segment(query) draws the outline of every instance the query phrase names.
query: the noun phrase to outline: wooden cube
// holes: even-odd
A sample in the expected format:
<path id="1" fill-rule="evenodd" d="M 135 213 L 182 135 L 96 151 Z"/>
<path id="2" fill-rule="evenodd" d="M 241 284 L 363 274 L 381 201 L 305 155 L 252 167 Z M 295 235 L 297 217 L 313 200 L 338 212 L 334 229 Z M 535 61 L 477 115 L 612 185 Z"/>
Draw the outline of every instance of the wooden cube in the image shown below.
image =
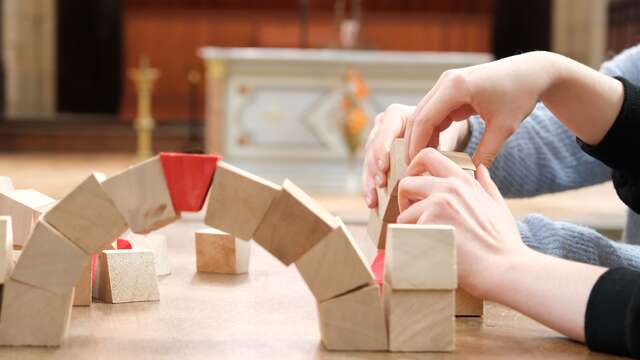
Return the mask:
<path id="1" fill-rule="evenodd" d="M 463 289 L 462 288 L 458 288 L 455 293 L 455 316 L 474 317 L 478 317 L 483 315 L 484 309 L 484 304 L 482 299 L 479 299 L 473 296 Z"/>
<path id="2" fill-rule="evenodd" d="M 14 187 L 11 178 L 7 176 L 0 176 L 0 193 L 4 193 L 9 192 L 14 190 Z"/>
<path id="3" fill-rule="evenodd" d="M 131 249 L 127 250 L 103 250 L 99 256 L 94 277 L 93 297 L 108 303 L 118 303 L 148 301 L 159 301 L 159 292 L 152 251 L 144 249 Z"/>
<path id="4" fill-rule="evenodd" d="M 435 351 L 453 351 L 455 347 L 454 291 L 450 290 L 395 290 L 384 284 L 384 301 L 389 333 L 389 351 L 408 352 Z"/>
<path id="5" fill-rule="evenodd" d="M 127 223 L 116 207 L 111 198 L 103 189 L 100 184 L 106 177 L 100 173 L 93 173 L 88 177 L 44 215 L 44 220 L 74 243 L 88 254 L 95 254 L 102 250 L 105 245 L 112 242 L 127 229 Z M 137 192 L 139 189 L 130 189 L 131 192 Z"/>
<path id="6" fill-rule="evenodd" d="M 205 218 L 205 224 L 245 240 L 253 238 L 255 231 L 265 215 L 274 198 L 279 194 L 281 187 L 257 176 L 222 161 L 218 163 L 209 196 L 207 212 Z"/>
<path id="7" fill-rule="evenodd" d="M 370 239 L 373 243 L 379 249 L 384 249 L 386 245 L 386 238 L 388 223 L 380 219 L 377 209 L 371 209 L 367 226 L 367 232 Z"/>
<path id="8" fill-rule="evenodd" d="M 326 300 L 364 285 L 374 283 L 374 277 L 365 260 L 363 255 L 357 246 L 350 233 L 338 217 L 339 226 L 331 232 L 294 263 L 318 302 Z"/>
<path id="9" fill-rule="evenodd" d="M 160 160 L 156 156 L 109 178 L 100 184 L 111 198 L 133 232 L 144 234 L 162 227 L 178 219 L 180 215 L 174 209 Z"/>
<path id="10" fill-rule="evenodd" d="M 387 180 L 387 185 L 386 192 L 391 196 L 397 196 L 398 190 L 398 184 L 401 179 L 405 177 L 407 168 L 406 158 L 407 146 L 405 139 L 401 138 L 393 140 L 391 147 L 389 157 L 390 155 L 390 162 Z"/>
<path id="11" fill-rule="evenodd" d="M 378 208 L 377 208 L 379 216 L 386 222 L 391 223 L 395 223 L 400 212 L 399 207 L 398 197 L 396 191 L 396 195 L 389 195 L 385 189 L 377 188 L 378 202 Z"/>
<path id="12" fill-rule="evenodd" d="M 328 350 L 347 351 L 383 351 L 388 349 L 387 330 L 383 305 L 378 286 L 370 285 L 325 301 L 318 304 L 318 313 L 322 343 Z"/>
<path id="13" fill-rule="evenodd" d="M 209 228 L 200 230 L 195 233 L 196 267 L 198 272 L 213 273 L 236 274 L 244 273 L 248 272 L 250 253 L 250 242 L 235 237 L 231 235 L 216 229 Z"/>
<path id="14" fill-rule="evenodd" d="M 476 172 L 476 167 L 472 160 L 472 158 L 467 154 L 463 152 L 443 151 L 441 153 L 454 162 L 464 170 L 468 170 L 472 172 Z"/>
<path id="15" fill-rule="evenodd" d="M 90 306 L 92 301 L 92 262 L 90 261 L 85 267 L 82 271 L 81 275 L 77 282 L 75 286 L 75 294 L 74 299 L 73 306 Z"/>
<path id="16" fill-rule="evenodd" d="M 285 180 L 282 190 L 272 203 L 254 235 L 254 240 L 286 265 L 297 260 L 334 229 L 338 226 L 336 218 L 289 180 Z"/>
<path id="17" fill-rule="evenodd" d="M 27 241 L 37 221 L 41 215 L 55 200 L 35 190 L 14 190 L 4 193 L 0 191 L 0 215 L 11 216 L 12 220 L 13 240 L 14 245 L 23 246 Z"/>
<path id="18" fill-rule="evenodd" d="M 160 276 L 163 275 L 167 275 L 171 273 L 171 266 L 168 255 L 167 244 L 167 240 L 166 236 L 158 233 L 140 234 L 136 234 L 132 232 L 127 232 L 122 238 L 130 242 L 133 249 L 147 249 L 153 251 L 156 275 Z"/>
<path id="19" fill-rule="evenodd" d="M 388 226 L 385 259 L 385 282 L 393 289 L 413 290 L 418 289 L 455 289 L 457 285 L 457 272 L 454 236 L 454 227 L 446 225 L 411 225 L 391 224 Z"/>
<path id="20" fill-rule="evenodd" d="M 68 330 L 74 293 L 73 288 L 69 288 L 64 294 L 58 294 L 11 279 L 8 279 L 4 286 L 0 322 L 0 345 L 25 346 L 61 346 Z"/>
<path id="21" fill-rule="evenodd" d="M 12 272 L 14 267 L 13 256 L 13 238 L 11 217 L 7 216 L 0 216 L 0 284 L 2 284 L 8 279 Z"/>
<path id="22" fill-rule="evenodd" d="M 75 286 L 90 258 L 85 252 L 44 221 L 39 220 L 30 239 L 24 249 L 11 276 L 15 280 L 63 295 Z"/>

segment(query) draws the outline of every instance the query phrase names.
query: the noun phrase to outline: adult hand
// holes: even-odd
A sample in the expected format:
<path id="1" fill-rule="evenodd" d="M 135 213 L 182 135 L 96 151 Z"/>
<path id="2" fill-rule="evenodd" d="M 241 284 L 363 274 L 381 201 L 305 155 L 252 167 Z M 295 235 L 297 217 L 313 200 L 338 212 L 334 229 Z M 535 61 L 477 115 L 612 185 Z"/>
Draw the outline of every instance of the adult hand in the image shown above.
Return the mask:
<path id="1" fill-rule="evenodd" d="M 389 167 L 389 153 L 392 142 L 396 138 L 403 137 L 406 121 L 415 112 L 415 106 L 410 106 L 398 104 L 389 105 L 386 110 L 375 117 L 375 121 L 365 146 L 365 153 L 362 177 L 362 187 L 367 205 L 371 208 L 377 207 L 377 198 L 376 187 L 386 186 L 387 174 Z M 461 151 L 467 144 L 470 134 L 469 127 L 467 121 L 460 121 L 439 135 L 439 149 L 447 151 Z"/>
<path id="2" fill-rule="evenodd" d="M 531 251 L 521 240 L 515 221 L 499 191 L 492 180 L 486 167 L 481 164 L 476 172 L 477 180 L 466 173 L 453 162 L 433 148 L 426 148 L 419 152 L 407 169 L 407 177 L 401 180 L 399 187 L 399 204 L 401 213 L 398 218 L 398 223 L 445 224 L 454 226 L 458 260 L 458 273 L 460 285 L 472 294 L 482 298 L 492 296 L 487 292 L 493 290 L 495 282 L 502 276 L 505 268 L 509 261 Z"/>

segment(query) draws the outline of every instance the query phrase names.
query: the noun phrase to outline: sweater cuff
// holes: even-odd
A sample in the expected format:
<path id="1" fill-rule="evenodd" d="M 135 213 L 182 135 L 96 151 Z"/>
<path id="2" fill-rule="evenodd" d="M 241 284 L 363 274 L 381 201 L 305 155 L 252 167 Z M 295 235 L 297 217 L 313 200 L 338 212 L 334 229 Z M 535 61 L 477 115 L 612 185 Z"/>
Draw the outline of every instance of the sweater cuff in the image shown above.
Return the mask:
<path id="1" fill-rule="evenodd" d="M 477 148 L 483 135 L 485 129 L 485 125 L 483 120 L 478 116 L 473 116 L 469 118 L 469 124 L 471 135 L 468 143 L 464 150 L 464 152 L 470 155 L 474 154 Z"/>
<path id="2" fill-rule="evenodd" d="M 611 353 L 629 357 L 633 349 L 630 349 L 632 330 L 630 326 L 634 319 L 629 318 L 630 305 L 637 289 L 640 284 L 640 273 L 629 269 L 620 267 L 608 270 L 597 280 L 590 294 L 585 315 L 585 338 L 587 346 L 593 351 Z"/>
<path id="3" fill-rule="evenodd" d="M 577 138 L 576 139 L 582 150 L 591 156 L 599 160 L 611 168 L 620 170 L 633 171 L 637 171 L 637 160 L 634 155 L 637 138 L 640 133 L 640 89 L 622 77 L 614 77 L 623 84 L 624 92 L 624 99 L 619 114 L 609 130 L 599 144 L 595 145 L 590 145 Z"/>

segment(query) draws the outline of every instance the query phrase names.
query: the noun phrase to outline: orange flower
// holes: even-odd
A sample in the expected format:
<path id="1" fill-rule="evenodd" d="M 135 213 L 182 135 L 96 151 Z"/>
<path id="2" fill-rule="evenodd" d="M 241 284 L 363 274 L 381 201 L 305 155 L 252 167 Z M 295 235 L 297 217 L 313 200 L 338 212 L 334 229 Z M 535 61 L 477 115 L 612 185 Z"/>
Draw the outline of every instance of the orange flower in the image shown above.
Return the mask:
<path id="1" fill-rule="evenodd" d="M 357 108 L 350 111 L 347 116 L 346 126 L 346 130 L 349 135 L 355 136 L 360 134 L 366 126 L 367 122 L 367 118 L 365 113 L 360 109 Z"/>

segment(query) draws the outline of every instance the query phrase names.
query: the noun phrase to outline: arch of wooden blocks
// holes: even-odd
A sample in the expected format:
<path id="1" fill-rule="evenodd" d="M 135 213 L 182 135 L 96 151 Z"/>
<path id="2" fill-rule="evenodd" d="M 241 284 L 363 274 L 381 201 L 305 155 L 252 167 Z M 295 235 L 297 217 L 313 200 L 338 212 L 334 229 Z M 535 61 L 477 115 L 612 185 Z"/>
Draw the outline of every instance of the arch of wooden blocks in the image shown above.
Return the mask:
<path id="1" fill-rule="evenodd" d="M 323 345 L 330 350 L 389 351 L 389 320 L 381 289 L 377 286 L 372 272 L 345 225 L 287 179 L 279 186 L 223 162 L 216 156 L 200 158 L 194 163 L 205 163 L 208 169 L 203 173 L 214 178 L 194 182 L 195 175 L 189 174 L 191 181 L 180 182 L 175 174 L 166 174 L 173 169 L 186 169 L 175 165 L 179 158 L 191 156 L 184 153 L 152 158 L 106 179 L 102 174 L 93 173 L 41 218 L 5 286 L 0 319 L 0 345 L 59 346 L 65 337 L 70 317 L 74 287 L 93 255 L 97 254 L 127 229 L 143 234 L 164 226 L 180 218 L 180 211 L 197 211 L 205 201 L 201 198 L 179 201 L 175 198 L 189 192 L 179 184 L 210 184 L 206 224 L 229 234 L 235 243 L 252 239 L 285 264 L 294 264 L 316 299 Z M 174 165 L 166 166 L 162 159 L 169 159 Z M 185 167 L 191 171 L 199 171 L 192 165 Z M 199 189 L 200 197 L 208 193 Z M 166 178 L 172 179 L 168 186 Z M 448 347 L 438 350 L 452 350 Z"/>

